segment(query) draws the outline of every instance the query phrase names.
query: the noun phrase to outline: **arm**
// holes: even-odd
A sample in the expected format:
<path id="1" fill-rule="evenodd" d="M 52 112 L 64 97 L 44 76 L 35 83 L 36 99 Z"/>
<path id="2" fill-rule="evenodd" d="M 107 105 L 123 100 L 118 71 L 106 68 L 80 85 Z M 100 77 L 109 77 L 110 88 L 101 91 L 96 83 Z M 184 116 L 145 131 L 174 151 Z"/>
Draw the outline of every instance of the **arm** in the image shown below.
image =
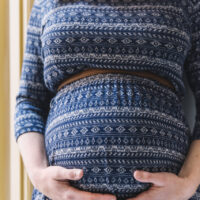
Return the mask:
<path id="1" fill-rule="evenodd" d="M 189 183 L 190 181 L 190 186 L 194 185 L 196 188 L 200 183 L 200 1 L 198 0 L 191 3 L 190 15 L 191 27 L 191 41 L 192 45 L 184 64 L 184 68 L 186 72 L 186 77 L 188 78 L 188 82 L 193 93 L 195 98 L 196 110 L 195 124 L 191 137 L 191 146 L 185 161 L 179 173 L 180 176 L 184 177 L 188 177 Z"/>
<path id="2" fill-rule="evenodd" d="M 44 81 L 43 72 L 43 63 L 41 49 L 41 42 L 40 38 L 41 32 L 41 11 L 40 0 L 35 0 L 31 12 L 27 28 L 27 32 L 26 43 L 23 60 L 22 67 L 19 90 L 16 96 L 16 102 L 14 122 L 15 122 L 15 136 L 16 142 L 22 134 L 32 132 L 36 132 L 44 135 L 44 131 L 47 117 L 49 110 L 49 106 L 51 99 L 54 95 L 46 86 Z"/>
<path id="3" fill-rule="evenodd" d="M 200 184 L 200 140 L 195 140 L 191 143 L 190 148 L 190 149 L 188 153 L 184 163 L 178 175 L 178 176 L 187 178 L 188 182 L 188 187 L 189 191 L 188 191 L 190 194 L 190 191 L 196 191 L 197 188 Z"/>
<path id="4" fill-rule="evenodd" d="M 41 9 L 39 0 L 34 0 L 33 6 L 30 15 L 27 28 L 27 32 L 26 43 L 23 60 L 22 66 L 22 70 L 20 80 L 20 86 L 16 97 L 15 114 L 14 118 L 15 126 L 15 139 L 18 145 L 24 162 L 25 168 L 30 178 L 32 179 L 34 169 L 41 167 L 47 167 L 48 163 L 44 145 L 44 132 L 46 120 L 48 114 L 50 101 L 53 96 L 53 94 L 49 91 L 45 85 L 43 77 L 43 64 L 41 56 L 41 43 L 40 39 L 41 31 L 41 15 L 40 13 Z"/>
<path id="5" fill-rule="evenodd" d="M 38 170 L 46 168 L 48 165 L 44 144 L 44 136 L 38 133 L 32 132 L 27 133 L 29 134 L 24 134 L 21 136 L 19 138 L 17 142 L 21 155 L 23 159 L 23 162 L 28 175 L 33 185 L 36 187 L 37 180 L 36 182 L 35 178 L 39 177 L 37 176 L 37 172 Z M 34 151 L 33 149 L 34 146 Z"/>

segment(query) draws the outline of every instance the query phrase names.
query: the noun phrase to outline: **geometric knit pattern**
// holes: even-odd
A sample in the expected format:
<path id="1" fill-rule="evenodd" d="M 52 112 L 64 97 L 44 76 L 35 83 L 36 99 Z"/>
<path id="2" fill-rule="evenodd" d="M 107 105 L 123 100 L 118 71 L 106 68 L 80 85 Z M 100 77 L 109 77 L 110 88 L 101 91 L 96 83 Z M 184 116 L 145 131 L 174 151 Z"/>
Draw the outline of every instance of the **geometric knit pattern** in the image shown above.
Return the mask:
<path id="1" fill-rule="evenodd" d="M 185 92 L 185 87 L 183 81 L 183 72 L 185 72 L 196 100 L 197 115 L 193 135 L 193 139 L 200 139 L 200 26 L 200 0 L 171 0 L 167 1 L 159 0 L 136 0 L 132 1 L 128 0 L 86 0 L 82 1 L 72 0 L 35 0 L 31 12 L 27 29 L 27 38 L 21 75 L 19 92 L 17 96 L 16 137 L 28 131 L 37 131 L 44 133 L 45 120 L 48 113 L 48 103 L 52 97 L 56 94 L 56 90 L 63 80 L 80 71 L 86 68 L 98 68 L 121 69 L 133 71 L 137 71 L 146 70 L 161 76 L 169 80 L 174 86 L 181 103 L 183 100 Z"/>
<path id="2" fill-rule="evenodd" d="M 134 167 L 139 168 L 143 167 L 148 170 L 177 172 L 180 168 L 189 145 L 193 140 L 200 139 L 200 0 L 133 0 L 86 0 L 82 1 L 74 0 L 34 0 L 28 24 L 26 41 L 19 90 L 16 97 L 15 118 L 15 141 L 23 134 L 30 132 L 38 132 L 45 136 L 47 154 L 50 164 L 61 165 L 67 167 L 85 167 L 86 173 L 84 178 L 77 182 L 72 182 L 75 186 L 87 190 L 107 192 L 114 192 L 122 199 L 138 193 L 147 188 L 148 184 L 140 184 L 129 176 Z M 121 69 L 129 71 L 149 71 L 167 79 L 173 84 L 175 91 L 161 85 L 158 81 L 139 77 L 119 74 L 97 75 L 72 83 L 57 93 L 57 87 L 68 77 L 87 68 Z M 195 98 L 196 108 L 195 125 L 193 131 L 190 131 L 181 106 L 185 93 L 185 87 L 183 79 L 184 72 Z M 40 191 L 34 190 L 33 199 L 40 199 Z M 193 199 L 198 199 L 198 191 Z M 154 89 L 149 88 L 150 84 Z"/>
<path id="3" fill-rule="evenodd" d="M 50 102 L 50 108 L 45 129 L 45 147 L 49 165 L 60 166 L 71 169 L 74 168 L 80 168 L 84 170 L 84 176 L 79 180 L 69 180 L 71 185 L 81 190 L 100 193 L 108 193 L 116 195 L 118 200 L 124 200 L 128 198 L 133 197 L 149 188 L 150 183 L 142 183 L 136 180 L 132 175 L 135 169 L 141 169 L 153 172 L 159 172 L 163 171 L 178 174 L 185 159 L 190 146 L 190 130 L 185 118 L 184 111 L 175 92 L 172 91 L 155 81 L 146 78 L 131 76 L 133 75 L 109 74 L 99 74 L 83 78 L 63 87 Z M 38 199 L 50 199 L 34 188 L 32 200 Z M 200 186 L 191 200 L 200 198 Z"/>

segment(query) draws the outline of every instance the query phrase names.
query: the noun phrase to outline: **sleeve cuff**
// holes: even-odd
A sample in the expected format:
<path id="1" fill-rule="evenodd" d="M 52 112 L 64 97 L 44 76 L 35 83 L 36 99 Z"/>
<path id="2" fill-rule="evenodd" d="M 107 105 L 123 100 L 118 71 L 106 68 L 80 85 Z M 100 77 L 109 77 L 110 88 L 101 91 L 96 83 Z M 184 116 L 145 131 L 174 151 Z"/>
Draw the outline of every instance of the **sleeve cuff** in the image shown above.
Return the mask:
<path id="1" fill-rule="evenodd" d="M 32 132 L 37 132 L 43 134 L 44 134 L 45 130 L 46 114 L 44 113 L 42 113 L 41 109 L 29 102 L 27 102 L 23 101 L 25 102 L 20 102 L 20 103 L 16 105 L 16 110 L 14 119 L 15 123 L 14 122 L 15 133 L 15 137 L 16 143 L 19 137 L 19 136 L 25 133 Z"/>

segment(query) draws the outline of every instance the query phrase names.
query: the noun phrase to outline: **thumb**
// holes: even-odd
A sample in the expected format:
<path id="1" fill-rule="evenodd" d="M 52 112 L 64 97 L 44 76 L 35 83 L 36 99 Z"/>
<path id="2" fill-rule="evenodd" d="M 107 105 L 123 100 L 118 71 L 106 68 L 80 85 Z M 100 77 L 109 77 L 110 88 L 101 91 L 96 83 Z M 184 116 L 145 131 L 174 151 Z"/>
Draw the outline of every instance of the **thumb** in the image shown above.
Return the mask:
<path id="1" fill-rule="evenodd" d="M 136 170 L 134 173 L 134 177 L 140 181 L 143 182 L 150 182 L 155 184 L 159 186 L 163 186 L 164 184 L 164 180 L 165 178 L 163 173 L 161 172 L 155 173 L 157 172 L 151 172 L 140 170 Z"/>
<path id="2" fill-rule="evenodd" d="M 59 180 L 77 180 L 81 178 L 83 174 L 83 170 L 81 169 L 67 169 L 63 167 L 59 166 L 51 166 L 52 168 L 52 175 L 54 179 Z"/>

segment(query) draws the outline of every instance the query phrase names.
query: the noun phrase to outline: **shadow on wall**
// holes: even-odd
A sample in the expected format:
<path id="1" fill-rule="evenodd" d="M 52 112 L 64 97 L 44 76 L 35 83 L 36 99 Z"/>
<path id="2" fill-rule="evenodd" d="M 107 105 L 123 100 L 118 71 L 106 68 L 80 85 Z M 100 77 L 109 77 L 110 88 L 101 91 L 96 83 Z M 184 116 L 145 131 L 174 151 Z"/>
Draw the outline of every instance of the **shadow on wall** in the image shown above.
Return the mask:
<path id="1" fill-rule="evenodd" d="M 185 98 L 183 102 L 183 104 L 185 115 L 190 127 L 191 132 L 193 131 L 195 120 L 196 109 L 195 104 L 195 99 L 193 93 L 190 88 L 189 84 L 188 83 L 187 77 L 186 76 L 184 71 L 184 82 L 186 89 Z"/>

